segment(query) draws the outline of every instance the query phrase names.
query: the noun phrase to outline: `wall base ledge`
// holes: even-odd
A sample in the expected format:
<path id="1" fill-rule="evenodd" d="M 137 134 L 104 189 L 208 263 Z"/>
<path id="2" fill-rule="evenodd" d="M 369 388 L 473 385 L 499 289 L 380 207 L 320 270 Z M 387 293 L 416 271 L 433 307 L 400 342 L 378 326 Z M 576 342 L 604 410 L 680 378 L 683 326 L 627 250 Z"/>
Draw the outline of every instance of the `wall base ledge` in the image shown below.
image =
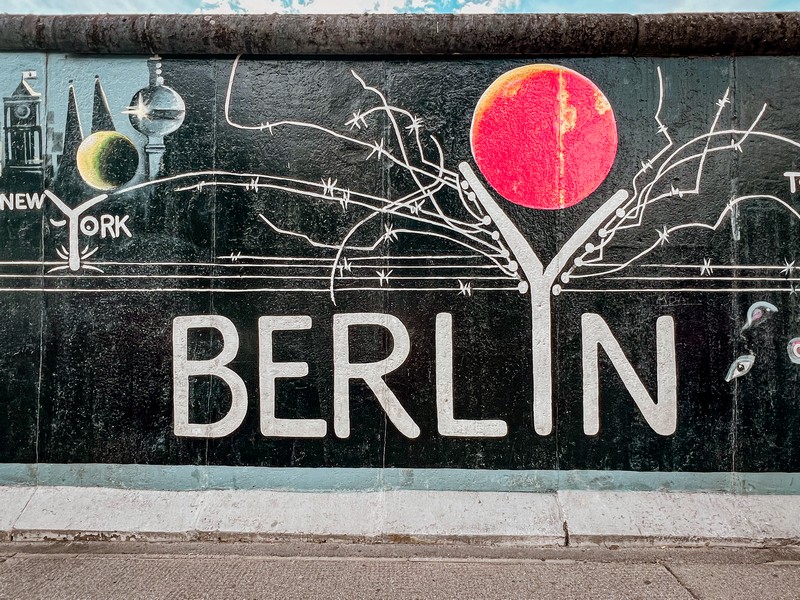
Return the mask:
<path id="1" fill-rule="evenodd" d="M 290 538 L 429 543 L 503 543 L 545 546 L 618 544 L 628 546 L 779 546 L 800 544 L 800 495 L 737 495 L 721 493 L 565 490 L 551 493 L 406 490 L 331 492 L 309 492 L 262 490 L 222 490 L 176 491 L 60 486 L 0 486 L 0 541 L 88 540 L 189 541 L 194 540 L 264 541 Z"/>

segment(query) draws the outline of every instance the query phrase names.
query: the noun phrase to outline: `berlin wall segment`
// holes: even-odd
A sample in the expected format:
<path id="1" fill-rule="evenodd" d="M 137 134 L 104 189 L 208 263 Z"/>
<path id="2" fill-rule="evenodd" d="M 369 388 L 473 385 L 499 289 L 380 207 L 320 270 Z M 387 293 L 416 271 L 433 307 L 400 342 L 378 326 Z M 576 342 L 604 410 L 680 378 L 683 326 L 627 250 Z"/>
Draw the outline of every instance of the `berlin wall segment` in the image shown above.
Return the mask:
<path id="1" fill-rule="evenodd" d="M 800 321 L 799 264 L 800 62 L 796 57 L 636 58 L 317 59 L 106 57 L 10 52 L 0 55 L 4 126 L 0 199 L 0 440 L 0 460 L 6 463 L 83 463 L 305 467 L 369 467 L 717 472 L 795 472 L 800 470 Z"/>

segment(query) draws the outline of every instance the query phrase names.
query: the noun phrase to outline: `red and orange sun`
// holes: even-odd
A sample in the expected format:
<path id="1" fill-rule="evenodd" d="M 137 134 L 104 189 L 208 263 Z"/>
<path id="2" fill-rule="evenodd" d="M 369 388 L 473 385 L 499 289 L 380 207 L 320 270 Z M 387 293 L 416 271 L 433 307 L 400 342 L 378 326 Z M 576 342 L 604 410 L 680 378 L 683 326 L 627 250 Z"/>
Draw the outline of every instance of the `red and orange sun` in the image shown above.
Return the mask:
<path id="1" fill-rule="evenodd" d="M 471 129 L 472 153 L 481 172 L 494 189 L 509 201 L 526 207 L 544 209 L 560 209 L 575 205 L 594 191 L 607 176 L 614 162 L 618 141 L 614 113 L 606 97 L 592 81 L 575 71 L 556 65 L 536 64 L 511 70 L 494 81 L 481 97 L 474 112 Z"/>

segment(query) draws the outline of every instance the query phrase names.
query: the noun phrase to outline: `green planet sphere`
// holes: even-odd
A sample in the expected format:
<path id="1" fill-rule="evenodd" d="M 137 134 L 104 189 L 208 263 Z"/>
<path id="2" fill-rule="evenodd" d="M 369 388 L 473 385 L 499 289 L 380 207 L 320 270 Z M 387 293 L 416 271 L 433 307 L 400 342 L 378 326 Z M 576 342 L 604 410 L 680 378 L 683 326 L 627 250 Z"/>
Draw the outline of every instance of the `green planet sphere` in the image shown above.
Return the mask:
<path id="1" fill-rule="evenodd" d="M 99 190 L 111 190 L 120 186 L 131 180 L 137 172 L 139 161 L 138 151 L 130 139 L 115 131 L 99 131 L 84 139 L 77 150 L 77 164 L 78 170 L 83 180 L 92 187 Z"/>

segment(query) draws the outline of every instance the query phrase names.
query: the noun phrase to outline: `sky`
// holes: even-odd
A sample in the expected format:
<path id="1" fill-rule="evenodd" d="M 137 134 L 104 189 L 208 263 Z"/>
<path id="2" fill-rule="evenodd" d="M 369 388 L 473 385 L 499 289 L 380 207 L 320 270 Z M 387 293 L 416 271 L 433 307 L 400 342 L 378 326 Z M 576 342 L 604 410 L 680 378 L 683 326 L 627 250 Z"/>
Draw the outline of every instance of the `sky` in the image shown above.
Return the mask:
<path id="1" fill-rule="evenodd" d="M 514 13 L 551 13 L 556 12 L 587 13 L 663 13 L 667 12 L 792 11 L 800 10 L 800 0 L 539 0 L 117 0 L 112 3 L 106 0 L 3 0 L 0 12 L 23 14 L 96 14 L 112 12 L 119 14 L 152 13 L 256 14 L 261 13 Z"/>

